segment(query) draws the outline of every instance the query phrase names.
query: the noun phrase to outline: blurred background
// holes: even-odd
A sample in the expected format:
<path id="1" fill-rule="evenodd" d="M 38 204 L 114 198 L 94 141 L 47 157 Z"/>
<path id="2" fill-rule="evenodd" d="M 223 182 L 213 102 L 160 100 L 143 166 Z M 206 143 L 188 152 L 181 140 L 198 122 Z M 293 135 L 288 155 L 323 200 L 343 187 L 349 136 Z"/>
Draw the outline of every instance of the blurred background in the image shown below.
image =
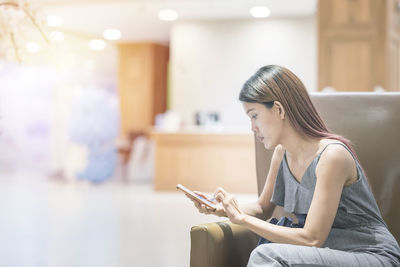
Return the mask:
<path id="1" fill-rule="evenodd" d="M 189 266 L 190 226 L 226 219 L 198 214 L 192 203 L 174 188 L 180 183 L 194 190 L 213 192 L 218 185 L 235 194 L 241 203 L 257 200 L 254 148 L 254 142 L 249 122 L 237 98 L 242 85 L 259 67 L 270 64 L 284 65 L 299 76 L 309 92 L 400 91 L 400 1 L 392 0 L 158 0 L 0 0 L 0 204 L 2 208 L 0 215 L 0 265 L 5 266 Z"/>

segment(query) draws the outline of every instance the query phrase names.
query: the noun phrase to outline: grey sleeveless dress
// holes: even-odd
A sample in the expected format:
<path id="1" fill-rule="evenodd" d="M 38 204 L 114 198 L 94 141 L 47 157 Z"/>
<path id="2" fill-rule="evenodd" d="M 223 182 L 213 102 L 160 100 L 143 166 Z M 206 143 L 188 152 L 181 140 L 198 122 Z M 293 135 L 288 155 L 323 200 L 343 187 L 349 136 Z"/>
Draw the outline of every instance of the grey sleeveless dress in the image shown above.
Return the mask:
<path id="1" fill-rule="evenodd" d="M 264 266 L 374 266 L 400 266 L 400 249 L 398 243 L 389 231 L 381 215 L 367 180 L 359 163 L 355 158 L 357 169 L 357 181 L 351 185 L 344 187 L 342 193 L 337 212 L 333 225 L 323 248 L 274 243 L 261 244 L 252 251 L 247 267 Z M 351 153 L 349 149 L 342 143 L 329 143 L 310 164 L 300 182 L 297 181 L 290 171 L 287 163 L 286 152 L 279 168 L 271 202 L 283 207 L 285 211 L 292 213 L 301 218 L 306 217 L 311 203 L 316 183 L 315 170 L 321 155 L 327 146 L 334 144 L 342 145 Z"/>

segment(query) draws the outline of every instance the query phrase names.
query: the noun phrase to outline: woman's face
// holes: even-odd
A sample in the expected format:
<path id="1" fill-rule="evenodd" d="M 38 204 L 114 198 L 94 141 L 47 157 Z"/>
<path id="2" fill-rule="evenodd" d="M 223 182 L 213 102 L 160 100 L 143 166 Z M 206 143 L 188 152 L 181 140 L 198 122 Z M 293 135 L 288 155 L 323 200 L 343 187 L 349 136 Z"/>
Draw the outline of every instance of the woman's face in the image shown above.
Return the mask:
<path id="1" fill-rule="evenodd" d="M 273 149 L 279 144 L 279 140 L 281 135 L 283 124 L 284 112 L 282 107 L 280 103 L 275 101 L 273 107 L 270 109 L 264 105 L 259 103 L 254 103 L 242 102 L 243 107 L 246 113 L 249 117 L 251 121 L 251 128 L 257 137 L 264 145 L 266 149 Z"/>

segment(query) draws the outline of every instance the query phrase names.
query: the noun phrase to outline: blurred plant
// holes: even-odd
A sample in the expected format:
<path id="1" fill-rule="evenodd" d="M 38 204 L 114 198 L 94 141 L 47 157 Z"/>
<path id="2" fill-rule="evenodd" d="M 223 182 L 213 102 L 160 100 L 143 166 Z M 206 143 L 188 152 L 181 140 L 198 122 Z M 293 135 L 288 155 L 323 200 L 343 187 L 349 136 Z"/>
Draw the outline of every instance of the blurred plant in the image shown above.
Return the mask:
<path id="1" fill-rule="evenodd" d="M 5 57 L 7 52 L 11 49 L 8 48 L 11 46 L 16 58 L 18 62 L 21 62 L 20 49 L 18 43 L 18 41 L 24 33 L 25 30 L 29 32 L 32 27 L 36 28 L 46 42 L 47 44 L 49 41 L 38 21 L 37 16 L 34 11 L 31 7 L 29 0 L 0 0 L 0 47 L 3 47 L 0 50 L 0 57 Z"/>

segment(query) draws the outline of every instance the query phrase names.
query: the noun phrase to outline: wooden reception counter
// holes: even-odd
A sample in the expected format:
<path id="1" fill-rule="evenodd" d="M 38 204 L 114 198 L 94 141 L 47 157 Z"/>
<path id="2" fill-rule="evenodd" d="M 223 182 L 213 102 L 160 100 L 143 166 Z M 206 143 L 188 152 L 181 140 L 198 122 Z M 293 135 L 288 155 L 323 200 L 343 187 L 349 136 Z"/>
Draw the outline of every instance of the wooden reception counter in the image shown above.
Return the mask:
<path id="1" fill-rule="evenodd" d="M 149 136 L 155 143 L 155 171 L 154 184 L 155 190 L 176 190 L 175 186 L 179 183 L 193 190 L 197 190 L 207 192 L 213 192 L 219 185 L 229 192 L 238 193 L 257 193 L 255 159 L 254 138 L 251 133 L 224 133 L 197 131 L 193 131 L 172 132 L 174 133 L 152 131 Z"/>

